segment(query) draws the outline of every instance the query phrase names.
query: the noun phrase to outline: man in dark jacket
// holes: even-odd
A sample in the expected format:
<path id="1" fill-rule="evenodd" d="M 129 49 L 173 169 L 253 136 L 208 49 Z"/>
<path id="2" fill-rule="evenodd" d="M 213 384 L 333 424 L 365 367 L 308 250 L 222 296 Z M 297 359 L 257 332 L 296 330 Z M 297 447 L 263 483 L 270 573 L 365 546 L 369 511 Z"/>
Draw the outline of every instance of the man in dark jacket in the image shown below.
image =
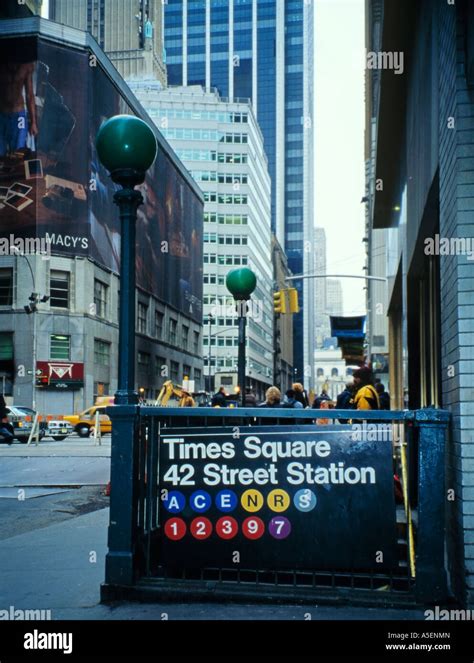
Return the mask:
<path id="1" fill-rule="evenodd" d="M 389 393 L 385 389 L 384 384 L 379 382 L 375 384 L 375 388 L 377 392 L 379 397 L 380 407 L 381 410 L 390 410 L 390 397 Z"/>
<path id="2" fill-rule="evenodd" d="M 320 409 L 322 401 L 329 401 L 331 400 L 329 396 L 325 390 L 323 389 L 320 395 L 315 398 L 313 402 L 312 407 L 314 409 Z"/>
<path id="3" fill-rule="evenodd" d="M 257 400 L 255 395 L 251 387 L 246 387 L 245 396 L 245 407 L 256 407 L 257 405 Z"/>
<path id="4" fill-rule="evenodd" d="M 226 394 L 225 389 L 222 385 L 219 390 L 213 397 L 211 403 L 212 407 L 227 407 L 227 398 Z"/>
<path id="5" fill-rule="evenodd" d="M 352 401 L 354 394 L 354 383 L 349 382 L 345 384 L 345 389 L 337 396 L 336 405 L 336 409 L 352 409 Z M 350 421 L 347 419 L 341 419 L 338 421 L 342 424 L 346 424 Z"/>
<path id="6" fill-rule="evenodd" d="M 4 397 L 0 393 L 0 435 L 1 441 L 5 442 L 10 445 L 12 444 L 14 437 L 12 427 L 8 419 L 8 413 L 9 411 L 6 405 Z"/>

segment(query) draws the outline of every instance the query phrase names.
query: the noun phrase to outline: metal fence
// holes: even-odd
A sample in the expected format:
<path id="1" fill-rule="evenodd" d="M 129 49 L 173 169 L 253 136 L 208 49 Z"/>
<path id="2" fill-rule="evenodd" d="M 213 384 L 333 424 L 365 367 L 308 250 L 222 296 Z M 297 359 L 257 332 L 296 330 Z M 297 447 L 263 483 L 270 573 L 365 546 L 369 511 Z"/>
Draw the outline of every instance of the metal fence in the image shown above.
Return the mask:
<path id="1" fill-rule="evenodd" d="M 348 601 L 354 604 L 368 605 L 373 604 L 403 605 L 443 600 L 447 594 L 445 563 L 445 494 L 444 478 L 445 444 L 449 415 L 446 411 L 428 408 L 415 411 L 364 411 L 272 409 L 160 408 L 145 406 L 114 406 L 108 410 L 113 422 L 111 470 L 111 500 L 108 550 L 105 582 L 102 587 L 102 599 L 106 601 L 123 598 L 143 600 L 184 600 L 309 601 Z M 216 426 L 235 427 L 270 425 L 279 430 L 289 430 L 299 424 L 311 424 L 323 431 L 326 423 L 336 424 L 349 418 L 354 423 L 390 423 L 392 434 L 393 469 L 395 476 L 394 489 L 398 497 L 396 513 L 399 562 L 397 568 L 386 571 L 351 568 L 342 570 L 321 569 L 235 568 L 204 564 L 167 568 L 160 559 L 160 543 L 163 532 L 159 517 L 160 484 L 159 479 L 160 438 L 163 433 L 190 427 L 208 431 Z"/>

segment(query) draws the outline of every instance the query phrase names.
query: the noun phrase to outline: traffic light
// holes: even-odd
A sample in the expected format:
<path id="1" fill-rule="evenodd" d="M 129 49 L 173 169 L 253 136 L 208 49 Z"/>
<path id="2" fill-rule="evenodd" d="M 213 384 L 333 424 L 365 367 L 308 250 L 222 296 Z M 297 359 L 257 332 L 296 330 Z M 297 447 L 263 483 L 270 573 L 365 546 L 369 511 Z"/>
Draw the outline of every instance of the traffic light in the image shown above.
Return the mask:
<path id="1" fill-rule="evenodd" d="M 274 304 L 274 312 L 278 314 L 283 314 L 287 313 L 286 300 L 286 290 L 280 290 L 275 292 L 273 296 Z"/>
<path id="2" fill-rule="evenodd" d="M 289 312 L 292 313 L 299 313 L 300 309 L 299 308 L 298 296 L 298 292 L 296 288 L 289 288 L 288 290 L 289 306 Z"/>

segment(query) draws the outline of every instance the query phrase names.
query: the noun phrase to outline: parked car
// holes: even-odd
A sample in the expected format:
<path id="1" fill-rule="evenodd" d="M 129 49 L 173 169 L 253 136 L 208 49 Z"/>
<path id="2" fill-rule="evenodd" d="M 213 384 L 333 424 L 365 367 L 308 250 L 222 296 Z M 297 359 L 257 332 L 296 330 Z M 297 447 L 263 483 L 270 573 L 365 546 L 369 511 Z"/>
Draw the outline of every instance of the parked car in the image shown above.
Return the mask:
<path id="1" fill-rule="evenodd" d="M 13 406 L 19 410 L 23 412 L 28 416 L 31 417 L 32 424 L 36 415 L 36 411 L 26 406 L 18 405 Z M 40 439 L 44 436 L 46 431 L 47 425 L 45 421 L 39 421 L 40 435 Z"/>
<path id="2" fill-rule="evenodd" d="M 81 437 L 89 437 L 91 430 L 95 425 L 95 416 L 97 411 L 99 412 L 101 432 L 103 434 L 110 433 L 112 427 L 110 418 L 105 414 L 105 410 L 108 405 L 95 405 L 78 414 L 72 415 L 65 415 L 64 420 L 70 423 L 74 429 L 75 432 Z"/>
<path id="3" fill-rule="evenodd" d="M 66 437 L 74 432 L 74 428 L 70 422 L 62 420 L 51 420 L 47 422 L 47 426 L 45 435 L 59 441 L 66 439 Z"/>
<path id="4" fill-rule="evenodd" d="M 29 408 L 24 408 L 21 406 L 16 406 L 13 405 L 5 407 L 8 413 L 8 418 L 10 423 L 13 428 L 15 439 L 23 443 L 27 442 L 32 429 L 35 412 Z M 45 431 L 40 426 L 40 439 L 44 437 Z"/>

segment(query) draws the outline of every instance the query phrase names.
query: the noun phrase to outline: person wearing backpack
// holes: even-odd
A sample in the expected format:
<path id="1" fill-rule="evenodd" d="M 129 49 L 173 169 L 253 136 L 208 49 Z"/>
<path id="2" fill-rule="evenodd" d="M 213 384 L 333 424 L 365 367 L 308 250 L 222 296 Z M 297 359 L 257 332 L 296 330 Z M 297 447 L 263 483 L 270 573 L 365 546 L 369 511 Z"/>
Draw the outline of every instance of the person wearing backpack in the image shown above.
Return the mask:
<path id="1" fill-rule="evenodd" d="M 336 409 L 353 409 L 352 400 L 354 396 L 354 386 L 355 386 L 353 382 L 349 382 L 345 384 L 345 389 L 337 396 L 336 405 Z M 347 419 L 339 419 L 340 424 L 345 424 L 350 421 Z"/>
<path id="2" fill-rule="evenodd" d="M 374 385 L 374 378 L 372 370 L 368 367 L 363 367 L 353 372 L 353 377 L 355 388 L 355 395 L 352 404 L 353 409 L 360 410 L 380 410 L 380 403 L 378 394 Z"/>
<path id="3" fill-rule="evenodd" d="M 285 408 L 292 408 L 303 409 L 303 405 L 300 401 L 296 399 L 296 394 L 294 389 L 288 389 L 285 395 L 284 401 L 282 407 Z"/>

